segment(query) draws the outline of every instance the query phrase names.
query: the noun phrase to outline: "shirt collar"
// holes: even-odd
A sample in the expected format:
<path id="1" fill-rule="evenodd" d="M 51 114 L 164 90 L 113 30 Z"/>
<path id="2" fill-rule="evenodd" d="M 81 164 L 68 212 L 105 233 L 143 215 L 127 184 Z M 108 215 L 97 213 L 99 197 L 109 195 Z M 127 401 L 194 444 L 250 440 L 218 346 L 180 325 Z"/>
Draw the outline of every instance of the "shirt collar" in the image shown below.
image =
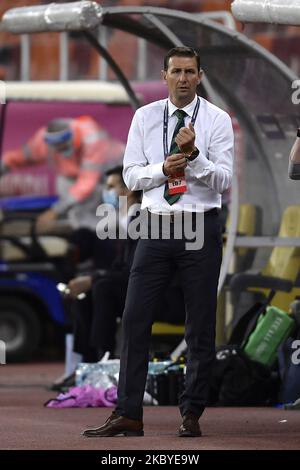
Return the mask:
<path id="1" fill-rule="evenodd" d="M 183 108 L 179 108 L 185 111 L 190 117 L 192 117 L 197 100 L 198 97 L 197 94 L 196 94 L 193 100 L 187 105 Z M 174 113 L 178 108 L 171 102 L 170 98 L 168 98 L 168 111 L 169 117 L 173 115 Z"/>

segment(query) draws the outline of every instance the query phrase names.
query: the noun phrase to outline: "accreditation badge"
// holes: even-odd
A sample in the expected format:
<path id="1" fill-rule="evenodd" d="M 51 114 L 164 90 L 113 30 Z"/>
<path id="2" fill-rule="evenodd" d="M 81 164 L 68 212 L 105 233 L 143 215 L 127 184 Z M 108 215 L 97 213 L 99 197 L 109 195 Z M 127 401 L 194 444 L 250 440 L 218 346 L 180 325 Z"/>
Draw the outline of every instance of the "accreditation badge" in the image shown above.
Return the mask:
<path id="1" fill-rule="evenodd" d="M 187 188 L 184 170 L 183 172 L 179 173 L 175 176 L 169 177 L 168 180 L 168 192 L 170 195 L 182 193 L 186 192 Z"/>

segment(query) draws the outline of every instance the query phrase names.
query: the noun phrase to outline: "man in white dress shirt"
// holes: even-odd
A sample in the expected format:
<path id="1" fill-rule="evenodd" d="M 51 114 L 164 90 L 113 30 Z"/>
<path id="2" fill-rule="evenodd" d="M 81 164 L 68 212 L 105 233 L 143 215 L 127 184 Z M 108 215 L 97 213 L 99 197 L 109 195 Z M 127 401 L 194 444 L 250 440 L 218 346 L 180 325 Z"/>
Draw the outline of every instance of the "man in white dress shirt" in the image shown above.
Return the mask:
<path id="1" fill-rule="evenodd" d="M 149 347 L 153 317 L 169 278 L 175 269 L 179 271 L 185 298 L 187 358 L 185 389 L 180 398 L 180 410 L 183 420 L 179 430 L 179 437 L 191 437 L 202 436 L 198 420 L 205 409 L 210 371 L 215 353 L 215 325 L 217 288 L 222 255 L 222 243 L 219 210 L 221 206 L 221 193 L 231 185 L 233 158 L 233 131 L 229 114 L 196 95 L 196 89 L 202 78 L 200 59 L 196 51 L 187 47 L 177 47 L 169 51 L 165 58 L 162 74 L 169 91 L 168 99 L 157 101 L 142 107 L 135 113 L 129 133 L 124 159 L 124 180 L 130 190 L 143 190 L 142 208 L 149 212 L 149 235 L 153 224 L 161 223 L 158 239 L 145 238 L 139 240 L 130 276 L 123 319 L 123 334 L 117 408 L 102 426 L 84 431 L 86 437 L 114 436 L 120 434 L 127 436 L 143 436 L 142 405 L 148 366 Z M 191 219 L 194 233 L 204 230 L 204 242 L 202 248 L 187 249 L 186 230 L 180 239 L 175 234 L 175 224 L 181 214 L 183 225 L 187 211 Z M 162 227 L 167 222 L 170 228 L 170 237 L 165 239 Z M 203 221 L 204 229 L 198 221 Z"/>

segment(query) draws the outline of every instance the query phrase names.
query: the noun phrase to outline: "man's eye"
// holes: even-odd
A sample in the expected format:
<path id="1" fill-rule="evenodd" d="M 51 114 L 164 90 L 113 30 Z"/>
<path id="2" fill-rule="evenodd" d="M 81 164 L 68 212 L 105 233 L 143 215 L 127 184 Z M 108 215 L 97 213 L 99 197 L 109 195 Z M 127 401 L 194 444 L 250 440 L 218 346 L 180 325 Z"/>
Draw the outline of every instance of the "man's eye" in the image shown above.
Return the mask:
<path id="1" fill-rule="evenodd" d="M 191 75 L 195 74 L 195 71 L 194 70 L 187 70 L 183 71 L 186 74 L 193 74 Z M 174 70 L 171 72 L 174 74 L 180 74 L 182 73 L 182 70 L 178 69 Z"/>

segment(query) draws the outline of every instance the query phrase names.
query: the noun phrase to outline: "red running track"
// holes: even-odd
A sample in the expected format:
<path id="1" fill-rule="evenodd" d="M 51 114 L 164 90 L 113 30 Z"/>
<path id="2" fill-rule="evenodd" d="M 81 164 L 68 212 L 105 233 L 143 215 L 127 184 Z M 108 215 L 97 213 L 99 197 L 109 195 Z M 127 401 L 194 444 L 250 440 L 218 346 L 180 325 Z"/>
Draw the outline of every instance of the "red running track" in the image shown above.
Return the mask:
<path id="1" fill-rule="evenodd" d="M 85 427 L 102 424 L 110 413 L 110 409 L 48 409 L 42 406 L 44 402 L 55 396 L 55 392 L 46 391 L 46 387 L 63 372 L 63 364 L 38 363 L 40 364 L 8 365 L 0 365 L 0 412 L 1 416 L 0 437 L 0 449 L 37 450 L 138 450 L 250 450 L 285 450 L 300 449 L 300 410 L 286 411 L 273 408 L 208 408 L 201 419 L 201 426 L 203 434 L 201 438 L 182 439 L 177 437 L 177 429 L 180 423 L 180 417 L 177 407 L 144 407 L 145 437 L 122 437 L 91 439 L 83 438 L 80 434 Z"/>

